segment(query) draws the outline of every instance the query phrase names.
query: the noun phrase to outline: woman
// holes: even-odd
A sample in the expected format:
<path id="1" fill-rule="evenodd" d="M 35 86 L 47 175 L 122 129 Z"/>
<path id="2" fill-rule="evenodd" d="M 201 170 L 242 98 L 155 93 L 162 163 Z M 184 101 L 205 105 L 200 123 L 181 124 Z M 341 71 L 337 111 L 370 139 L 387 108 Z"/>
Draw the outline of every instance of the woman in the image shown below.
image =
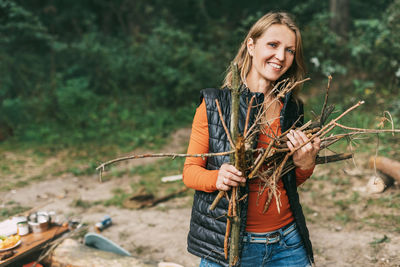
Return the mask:
<path id="1" fill-rule="evenodd" d="M 247 181 L 242 173 L 229 163 L 229 156 L 210 157 L 206 159 L 200 158 L 186 158 L 183 174 L 185 185 L 196 190 L 194 198 L 188 243 L 188 251 L 202 258 L 199 266 L 227 266 L 223 248 L 226 225 L 226 213 L 229 202 L 223 198 L 213 212 L 208 209 L 220 190 L 227 191 L 242 182 L 246 182 L 245 193 L 249 195 L 241 204 L 241 234 L 240 252 L 241 258 L 238 265 L 243 266 L 309 266 L 313 261 L 312 249 L 302 209 L 298 199 L 297 186 L 305 181 L 312 174 L 320 144 L 320 139 L 316 138 L 295 152 L 293 158 L 296 169 L 282 177 L 278 184 L 280 212 L 278 211 L 275 196 L 265 214 L 261 203 L 268 198 L 268 189 L 259 197 L 260 178 Z M 280 133 L 290 128 L 294 123 L 301 124 L 303 112 L 302 104 L 290 92 L 280 101 L 274 101 L 273 85 L 285 78 L 294 81 L 302 79 L 304 71 L 301 37 L 299 30 L 287 13 L 267 13 L 253 25 L 241 46 L 234 60 L 237 64 L 240 72 L 242 87 L 239 123 L 239 130 L 243 132 L 247 108 L 246 104 L 253 95 L 257 102 L 269 107 L 265 114 L 265 121 L 273 121 L 266 130 Z M 228 151 L 230 146 L 218 114 L 215 99 L 220 103 L 225 122 L 229 124 L 230 110 L 230 90 L 206 89 L 201 92 L 202 101 L 195 114 L 188 151 L 189 154 Z M 303 132 L 291 130 L 287 135 L 289 140 L 287 144 L 291 151 L 309 140 Z M 258 135 L 257 147 L 266 147 L 270 141 L 267 133 Z M 228 72 L 223 87 L 230 86 L 232 73 Z M 254 123 L 256 111 L 250 113 L 250 124 Z"/>

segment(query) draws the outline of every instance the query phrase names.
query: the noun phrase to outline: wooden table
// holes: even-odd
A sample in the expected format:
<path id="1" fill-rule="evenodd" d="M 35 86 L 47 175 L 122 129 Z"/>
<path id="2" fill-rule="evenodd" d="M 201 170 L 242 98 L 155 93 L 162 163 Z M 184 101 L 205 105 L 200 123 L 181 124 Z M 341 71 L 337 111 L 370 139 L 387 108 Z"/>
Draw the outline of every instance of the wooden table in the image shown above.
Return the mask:
<path id="1" fill-rule="evenodd" d="M 37 233 L 30 233 L 27 235 L 21 237 L 21 244 L 12 250 L 16 253 L 13 256 L 3 261 L 0 261 L 0 267 L 7 266 L 13 262 L 22 258 L 34 252 L 39 250 L 41 248 L 46 244 L 64 233 L 68 231 L 68 227 L 52 225 L 49 229 L 43 232 Z M 9 250 L 4 252 L 0 252 L 0 257 L 7 253 L 11 251 Z"/>

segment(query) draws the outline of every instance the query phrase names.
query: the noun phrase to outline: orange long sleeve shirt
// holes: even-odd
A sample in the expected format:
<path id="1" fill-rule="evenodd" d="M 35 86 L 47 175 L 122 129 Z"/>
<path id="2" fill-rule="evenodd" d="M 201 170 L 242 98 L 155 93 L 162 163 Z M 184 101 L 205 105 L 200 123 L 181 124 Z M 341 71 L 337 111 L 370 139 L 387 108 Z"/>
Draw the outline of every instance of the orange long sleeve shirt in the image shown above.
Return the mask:
<path id="1" fill-rule="evenodd" d="M 263 186 L 260 179 L 256 178 L 249 181 L 248 209 L 246 231 L 260 233 L 273 231 L 278 229 L 293 221 L 293 217 L 282 180 L 279 181 L 278 188 L 281 204 L 279 213 L 278 211 L 275 198 L 273 198 L 269 208 L 264 214 L 263 212 L 265 200 L 269 197 L 266 189 L 261 196 L 258 196 L 259 188 Z M 216 186 L 216 182 L 218 175 L 218 170 L 205 170 L 207 159 L 199 157 L 188 157 L 185 162 L 183 172 L 183 180 L 186 186 L 200 191 L 211 192 L 217 190 Z M 209 152 L 209 140 L 208 123 L 205 103 L 204 100 L 197 109 L 194 118 L 192 126 L 192 131 L 187 153 L 190 154 L 200 154 Z M 297 185 L 302 184 L 307 178 L 311 176 L 313 169 L 307 170 L 302 170 L 296 167 L 296 177 Z M 271 125 L 267 132 L 270 136 L 273 132 L 280 134 L 280 122 L 277 118 Z M 267 135 L 260 134 L 257 147 L 267 147 L 270 139 Z"/>

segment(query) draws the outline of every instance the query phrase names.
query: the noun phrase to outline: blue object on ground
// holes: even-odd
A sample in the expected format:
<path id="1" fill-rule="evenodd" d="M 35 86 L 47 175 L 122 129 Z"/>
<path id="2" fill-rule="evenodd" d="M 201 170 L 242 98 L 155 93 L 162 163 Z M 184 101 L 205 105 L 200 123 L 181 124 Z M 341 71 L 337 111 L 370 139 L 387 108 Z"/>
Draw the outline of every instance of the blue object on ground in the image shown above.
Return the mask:
<path id="1" fill-rule="evenodd" d="M 131 256 L 131 254 L 127 251 L 121 247 L 105 237 L 101 235 L 94 233 L 88 232 L 84 237 L 84 241 L 85 245 L 101 250 L 106 251 L 112 252 L 120 255 L 127 256 Z"/>

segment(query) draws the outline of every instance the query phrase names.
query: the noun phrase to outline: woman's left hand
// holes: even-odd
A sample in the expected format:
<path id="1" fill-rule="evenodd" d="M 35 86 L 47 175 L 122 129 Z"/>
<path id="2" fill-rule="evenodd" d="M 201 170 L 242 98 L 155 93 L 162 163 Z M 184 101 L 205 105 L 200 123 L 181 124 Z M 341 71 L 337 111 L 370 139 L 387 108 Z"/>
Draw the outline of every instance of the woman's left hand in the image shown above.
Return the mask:
<path id="1" fill-rule="evenodd" d="M 293 157 L 293 161 L 296 167 L 299 167 L 300 169 L 307 170 L 313 168 L 315 164 L 315 159 L 318 152 L 320 148 L 320 144 L 321 142 L 320 138 L 316 137 L 310 142 L 305 145 L 301 148 L 294 152 Z M 302 131 L 296 130 L 291 130 L 287 135 L 288 139 L 287 144 L 292 153 L 296 148 L 309 141 L 309 139 Z"/>

